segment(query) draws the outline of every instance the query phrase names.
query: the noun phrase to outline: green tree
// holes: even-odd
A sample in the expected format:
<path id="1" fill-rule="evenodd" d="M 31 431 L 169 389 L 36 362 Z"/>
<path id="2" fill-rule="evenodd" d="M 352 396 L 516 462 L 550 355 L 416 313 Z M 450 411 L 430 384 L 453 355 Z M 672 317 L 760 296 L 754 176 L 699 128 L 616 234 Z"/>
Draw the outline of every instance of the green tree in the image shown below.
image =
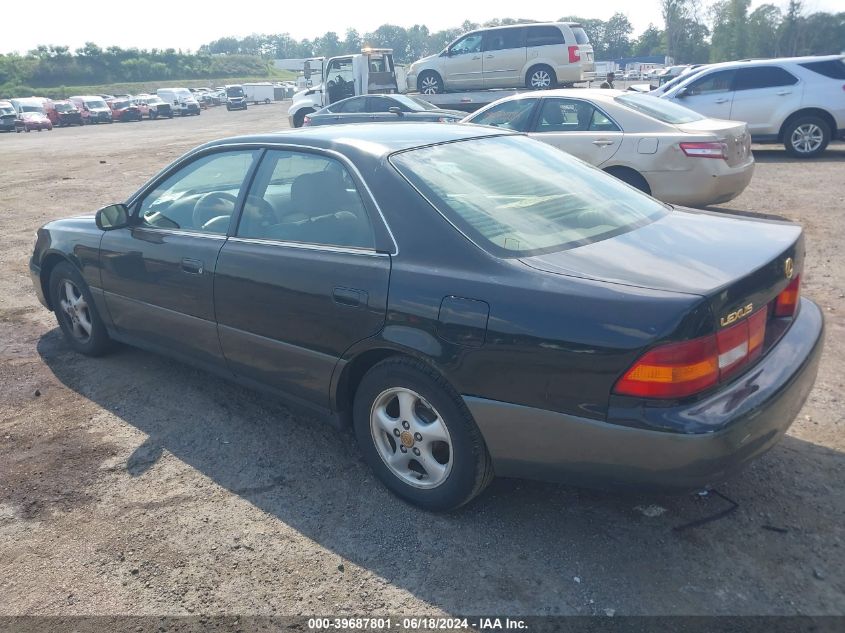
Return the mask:
<path id="1" fill-rule="evenodd" d="M 633 42 L 632 49 L 633 56 L 647 56 L 665 54 L 664 41 L 664 32 L 652 24 L 649 24 L 648 28 Z"/>
<path id="2" fill-rule="evenodd" d="M 748 50 L 748 11 L 750 4 L 750 0 L 722 0 L 711 6 L 710 12 L 713 23 L 710 54 L 710 61 L 716 62 L 741 59 L 747 56 Z"/>
<path id="3" fill-rule="evenodd" d="M 756 58 L 775 57 L 778 53 L 778 27 L 782 19 L 781 9 L 772 4 L 762 4 L 748 16 L 747 31 L 747 53 L 749 57 Z"/>

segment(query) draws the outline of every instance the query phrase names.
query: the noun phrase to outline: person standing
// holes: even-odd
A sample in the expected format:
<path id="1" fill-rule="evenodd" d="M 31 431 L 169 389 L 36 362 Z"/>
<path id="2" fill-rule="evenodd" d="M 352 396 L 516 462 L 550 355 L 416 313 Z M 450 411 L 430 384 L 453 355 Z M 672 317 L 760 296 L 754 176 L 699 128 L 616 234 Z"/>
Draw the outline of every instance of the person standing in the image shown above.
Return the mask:
<path id="1" fill-rule="evenodd" d="M 601 89 L 614 89 L 614 85 L 615 75 L 613 72 L 608 72 L 605 80 L 600 86 Z"/>

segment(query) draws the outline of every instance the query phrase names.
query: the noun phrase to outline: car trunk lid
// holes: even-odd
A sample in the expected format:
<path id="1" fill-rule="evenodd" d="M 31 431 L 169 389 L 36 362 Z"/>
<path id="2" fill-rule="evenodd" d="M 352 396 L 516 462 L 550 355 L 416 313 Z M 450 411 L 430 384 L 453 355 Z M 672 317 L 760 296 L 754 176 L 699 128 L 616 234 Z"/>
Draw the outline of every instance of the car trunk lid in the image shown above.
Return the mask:
<path id="1" fill-rule="evenodd" d="M 804 252 L 802 230 L 798 225 L 783 222 L 753 219 L 701 211 L 677 210 L 652 223 L 614 237 L 571 249 L 523 258 L 522 263 L 537 269 L 557 274 L 665 291 L 699 295 L 708 299 L 718 328 L 721 319 L 751 305 L 749 313 L 770 303 L 802 269 Z"/>
<path id="2" fill-rule="evenodd" d="M 686 133 L 697 135 L 710 134 L 715 135 L 717 140 L 725 145 L 725 160 L 731 167 L 743 164 L 751 158 L 751 138 L 745 123 L 740 122 L 706 118 L 688 123 L 677 125 L 680 130 Z"/>

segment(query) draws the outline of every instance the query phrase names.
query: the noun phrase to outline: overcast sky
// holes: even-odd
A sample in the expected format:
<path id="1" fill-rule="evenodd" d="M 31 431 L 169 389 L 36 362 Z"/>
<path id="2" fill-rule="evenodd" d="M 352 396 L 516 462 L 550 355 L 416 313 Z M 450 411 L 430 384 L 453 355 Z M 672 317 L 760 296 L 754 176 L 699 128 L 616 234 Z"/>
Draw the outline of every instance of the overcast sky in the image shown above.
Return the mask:
<path id="1" fill-rule="evenodd" d="M 224 36 L 243 36 L 253 33 L 289 33 L 297 39 L 318 37 L 328 31 L 336 31 L 341 37 L 350 26 L 363 34 L 387 23 L 408 27 L 416 23 L 425 24 L 433 31 L 460 25 L 466 19 L 480 23 L 490 19 L 507 17 L 540 20 L 554 20 L 564 15 L 573 14 L 588 18 L 608 19 L 616 10 L 626 13 L 638 34 L 651 23 L 662 24 L 658 0 L 591 0 L 584 2 L 533 0 L 518 3 L 511 0 L 477 0 L 468 3 L 451 0 L 379 0 L 366 5 L 360 1 L 314 0 L 278 2 L 251 0 L 224 2 L 217 0 L 194 0 L 187 2 L 134 2 L 76 3 L 66 0 L 41 0 L 23 10 L 27 16 L 19 20 L 3 18 L 0 22 L 0 52 L 18 51 L 22 53 L 40 44 L 69 45 L 73 50 L 90 40 L 102 46 L 117 45 L 122 47 L 196 49 L 201 45 Z M 805 0 L 805 10 L 845 11 L 845 0 Z M 789 0 L 773 0 L 774 4 L 785 7 Z M 761 4 L 763 0 L 752 0 L 753 8 Z M 705 7 L 711 0 L 702 0 Z"/>

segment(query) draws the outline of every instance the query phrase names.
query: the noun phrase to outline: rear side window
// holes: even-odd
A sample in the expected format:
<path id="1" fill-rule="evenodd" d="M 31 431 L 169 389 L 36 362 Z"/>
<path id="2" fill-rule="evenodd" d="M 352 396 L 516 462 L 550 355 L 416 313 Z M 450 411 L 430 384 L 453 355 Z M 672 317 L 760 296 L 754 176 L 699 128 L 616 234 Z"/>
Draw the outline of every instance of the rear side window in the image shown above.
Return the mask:
<path id="1" fill-rule="evenodd" d="M 734 90 L 749 90 L 792 85 L 798 82 L 797 78 L 782 68 L 775 66 L 761 66 L 759 67 L 740 68 L 737 72 L 734 84 Z"/>
<path id="2" fill-rule="evenodd" d="M 553 26 L 532 26 L 527 28 L 527 39 L 526 44 L 528 47 L 561 44 L 565 43 L 563 35 L 559 27 Z"/>
<path id="3" fill-rule="evenodd" d="M 536 128 L 536 132 L 575 132 L 596 131 L 603 132 L 620 131 L 617 125 L 589 102 L 576 99 L 549 98 L 544 100 L 543 105 Z"/>
<path id="4" fill-rule="evenodd" d="M 520 48 L 525 46 L 524 35 L 524 29 L 520 27 L 515 28 L 497 29 L 484 33 L 484 50 L 489 51 Z"/>
<path id="5" fill-rule="evenodd" d="M 580 45 L 589 44 L 590 42 L 589 38 L 583 28 L 579 26 L 572 26 L 571 29 L 575 37 L 576 43 Z"/>
<path id="6" fill-rule="evenodd" d="M 516 99 L 501 103 L 490 108 L 470 119 L 470 123 L 503 128 L 518 131 L 527 131 L 537 99 Z"/>
<path id="7" fill-rule="evenodd" d="M 816 73 L 832 79 L 845 80 L 845 59 L 839 59 L 837 60 L 831 60 L 805 63 L 799 64 L 803 67 Z"/>

